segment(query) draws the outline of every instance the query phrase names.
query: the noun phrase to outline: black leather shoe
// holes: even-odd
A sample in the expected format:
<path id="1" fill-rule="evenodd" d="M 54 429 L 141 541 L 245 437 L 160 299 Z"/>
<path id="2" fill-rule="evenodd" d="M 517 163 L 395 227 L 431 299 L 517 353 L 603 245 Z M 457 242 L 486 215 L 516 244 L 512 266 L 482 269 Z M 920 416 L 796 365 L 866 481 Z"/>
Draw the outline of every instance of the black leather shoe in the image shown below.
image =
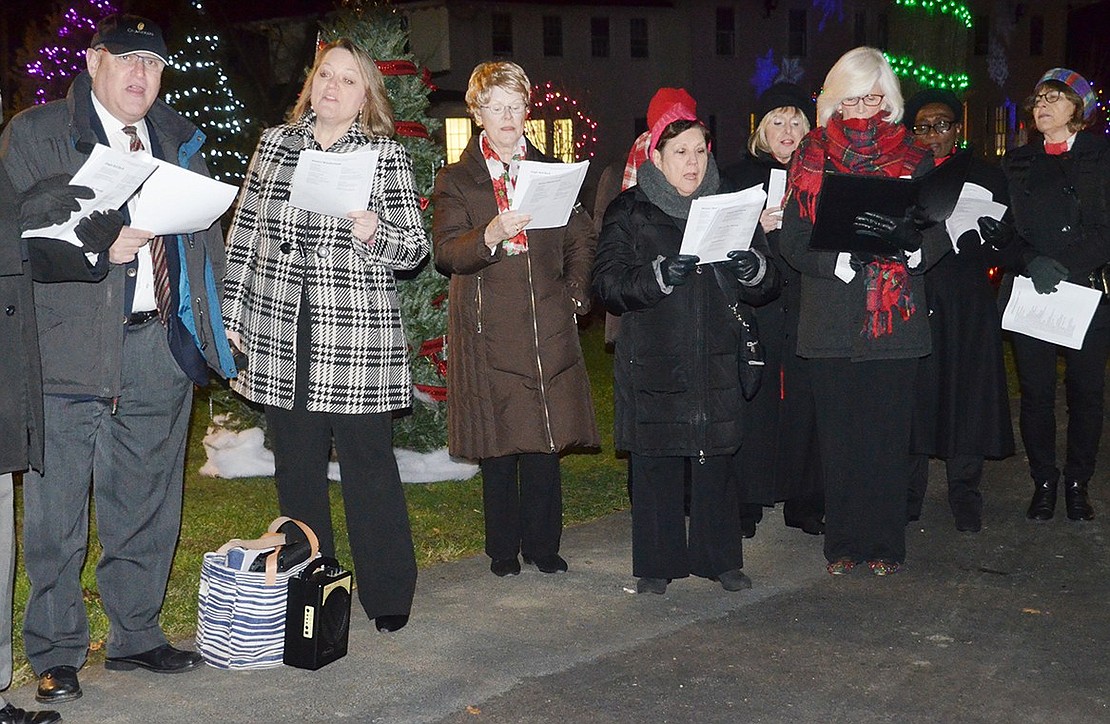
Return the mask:
<path id="1" fill-rule="evenodd" d="M 733 569 L 720 574 L 716 578 L 724 590 L 734 592 L 752 588 L 752 580 L 739 569 Z"/>
<path id="2" fill-rule="evenodd" d="M 179 673 L 195 669 L 200 666 L 203 660 L 200 654 L 192 651 L 185 651 L 177 649 L 169 644 L 164 644 L 142 653 L 124 657 L 108 657 L 105 662 L 105 668 L 112 670 L 132 670 L 140 667 L 156 673 Z"/>
<path id="3" fill-rule="evenodd" d="M 1086 482 L 1072 481 L 1065 483 L 1064 487 L 1066 508 L 1068 519 L 1076 521 L 1090 521 L 1095 517 L 1093 508 L 1089 502 Z"/>
<path id="4" fill-rule="evenodd" d="M 490 565 L 490 569 L 493 574 L 500 577 L 511 575 L 516 575 L 520 573 L 521 568 L 519 560 L 515 557 L 508 559 L 493 559 Z"/>
<path id="5" fill-rule="evenodd" d="M 1047 521 L 1053 517 L 1057 496 L 1057 480 L 1036 482 L 1033 496 L 1026 515 L 1030 520 Z"/>
<path id="6" fill-rule="evenodd" d="M 49 668 L 41 674 L 35 698 L 42 703 L 58 703 L 76 700 L 82 696 L 82 691 L 78 679 L 76 667 L 63 665 Z"/>
<path id="7" fill-rule="evenodd" d="M 375 626 L 378 631 L 388 633 L 397 631 L 404 627 L 409 622 L 409 615 L 385 615 L 379 616 L 374 619 Z"/>
<path id="8" fill-rule="evenodd" d="M 557 554 L 552 554 L 548 556 L 538 557 L 534 559 L 527 555 L 523 555 L 524 564 L 534 564 L 542 573 L 553 573 L 566 572 L 568 569 L 568 564 L 562 557 Z"/>
<path id="9" fill-rule="evenodd" d="M 56 722 L 60 722 L 62 719 L 59 713 L 55 711 L 44 710 L 40 711 L 27 711 L 23 709 L 15 707 L 9 703 L 0 710 L 0 724 L 52 724 Z"/>
<path id="10" fill-rule="evenodd" d="M 651 593 L 659 595 L 665 594 L 669 579 L 645 577 L 640 577 L 637 581 L 637 586 L 636 591 L 638 594 L 647 593 Z"/>

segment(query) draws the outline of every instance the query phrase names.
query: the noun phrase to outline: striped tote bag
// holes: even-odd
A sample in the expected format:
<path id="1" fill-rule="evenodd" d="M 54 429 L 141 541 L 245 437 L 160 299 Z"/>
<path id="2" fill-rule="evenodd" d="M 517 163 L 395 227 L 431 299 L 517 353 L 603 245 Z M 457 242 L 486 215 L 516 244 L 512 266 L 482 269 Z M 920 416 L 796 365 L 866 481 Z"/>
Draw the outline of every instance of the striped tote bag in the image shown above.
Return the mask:
<path id="1" fill-rule="evenodd" d="M 283 658 L 288 581 L 302 572 L 319 556 L 318 540 L 312 530 L 302 522 L 280 516 L 272 522 L 266 534 L 255 540 L 232 540 L 216 551 L 204 554 L 200 576 L 196 648 L 208 665 L 223 669 L 259 669 L 280 666 Z M 286 545 L 286 535 L 278 531 L 283 523 L 295 523 L 305 535 L 310 545 L 310 555 L 307 559 L 283 571 L 278 569 L 281 548 Z M 233 549 L 273 551 L 265 555 L 266 567 L 264 571 L 239 570 L 228 565 L 228 555 Z"/>

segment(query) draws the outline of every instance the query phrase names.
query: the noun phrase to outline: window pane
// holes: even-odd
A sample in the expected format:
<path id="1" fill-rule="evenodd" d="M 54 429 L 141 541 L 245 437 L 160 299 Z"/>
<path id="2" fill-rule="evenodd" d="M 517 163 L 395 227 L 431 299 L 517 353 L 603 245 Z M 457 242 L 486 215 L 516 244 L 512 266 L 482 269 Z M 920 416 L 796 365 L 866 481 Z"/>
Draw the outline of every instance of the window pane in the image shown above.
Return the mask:
<path id="1" fill-rule="evenodd" d="M 454 163 L 458 161 L 472 134 L 472 123 L 470 117 L 445 119 L 445 136 L 447 163 Z"/>
<path id="2" fill-rule="evenodd" d="M 632 18 L 630 21 L 630 56 L 634 58 L 645 58 L 649 57 L 648 35 L 648 27 L 646 18 Z"/>
<path id="3" fill-rule="evenodd" d="M 525 121 L 525 135 L 530 142 L 542 153 L 547 154 L 547 140 L 546 136 L 547 132 L 546 121 L 542 119 L 530 119 Z"/>
<path id="4" fill-rule="evenodd" d="M 512 16 L 508 13 L 491 13 L 491 37 L 492 53 L 496 56 L 512 55 L 513 51 L 512 22 Z"/>
<path id="5" fill-rule="evenodd" d="M 591 48 L 593 57 L 609 57 L 610 53 L 610 26 L 608 17 L 593 17 L 591 20 Z"/>
<path id="6" fill-rule="evenodd" d="M 1030 18 L 1030 55 L 1035 56 L 1043 55 L 1044 37 L 1044 15 L 1032 15 Z"/>
<path id="7" fill-rule="evenodd" d="M 568 163 L 572 163 L 576 160 L 575 155 L 573 129 L 573 121 L 570 119 L 556 119 L 553 123 L 553 155 L 563 161 Z"/>
<path id="8" fill-rule="evenodd" d="M 733 56 L 735 39 L 735 10 L 730 7 L 718 7 L 716 11 L 716 50 L 718 56 Z"/>
<path id="9" fill-rule="evenodd" d="M 973 54 L 979 56 L 984 56 L 988 54 L 989 50 L 989 43 L 990 21 L 989 15 L 975 15 L 973 22 Z"/>
<path id="10" fill-rule="evenodd" d="M 561 57 L 563 53 L 563 43 L 562 18 L 558 16 L 544 16 L 542 20 L 543 34 L 543 52 L 545 56 L 552 57 Z"/>
<path id="11" fill-rule="evenodd" d="M 790 10 L 789 13 L 788 47 L 789 45 L 788 55 L 791 57 L 805 57 L 807 53 L 807 29 L 806 25 L 807 13 L 805 9 L 799 10 Z"/>

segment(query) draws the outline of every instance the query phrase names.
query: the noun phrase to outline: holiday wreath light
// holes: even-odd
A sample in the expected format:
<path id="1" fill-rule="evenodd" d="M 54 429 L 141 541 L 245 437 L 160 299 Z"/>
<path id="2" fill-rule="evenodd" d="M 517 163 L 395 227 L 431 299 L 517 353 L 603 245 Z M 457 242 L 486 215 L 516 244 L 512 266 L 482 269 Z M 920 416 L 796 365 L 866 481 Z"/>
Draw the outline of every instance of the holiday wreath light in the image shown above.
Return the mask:
<path id="1" fill-rule="evenodd" d="M 596 132 L 598 124 L 580 108 L 578 101 L 549 81 L 542 84 L 537 84 L 532 87 L 530 119 L 540 118 L 555 119 L 561 117 L 569 117 L 574 121 L 575 135 L 574 145 L 576 161 L 587 157 L 592 158 L 596 155 L 593 147 L 597 142 Z"/>

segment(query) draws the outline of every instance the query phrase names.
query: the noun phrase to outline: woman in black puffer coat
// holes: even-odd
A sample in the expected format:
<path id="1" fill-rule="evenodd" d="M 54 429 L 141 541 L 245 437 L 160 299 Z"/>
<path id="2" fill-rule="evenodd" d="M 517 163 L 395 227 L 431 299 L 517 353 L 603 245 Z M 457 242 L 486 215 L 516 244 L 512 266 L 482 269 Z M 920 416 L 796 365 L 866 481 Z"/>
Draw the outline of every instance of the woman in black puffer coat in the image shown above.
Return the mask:
<path id="1" fill-rule="evenodd" d="M 740 445 L 742 400 L 737 371 L 740 329 L 730 305 L 764 303 L 777 294 L 777 274 L 766 258 L 767 246 L 761 230 L 756 230 L 752 250 L 731 252 L 729 261 L 697 267 L 698 258 L 678 254 L 692 199 L 718 192 L 718 173 L 707 148 L 708 130 L 694 117 L 685 91 L 675 90 L 670 104 L 649 112 L 653 141 L 650 160 L 639 168 L 638 185 L 619 195 L 606 212 L 594 269 L 593 287 L 609 311 L 622 317 L 614 356 L 617 448 L 630 452 L 633 513 L 633 575 L 639 578 L 637 592 L 664 593 L 669 580 L 694 575 L 718 580 L 727 591 L 750 587 L 750 580 L 744 575 L 735 486 L 730 480 L 729 458 Z M 688 466 L 691 478 L 690 531 L 687 539 L 683 508 L 683 478 Z"/>

